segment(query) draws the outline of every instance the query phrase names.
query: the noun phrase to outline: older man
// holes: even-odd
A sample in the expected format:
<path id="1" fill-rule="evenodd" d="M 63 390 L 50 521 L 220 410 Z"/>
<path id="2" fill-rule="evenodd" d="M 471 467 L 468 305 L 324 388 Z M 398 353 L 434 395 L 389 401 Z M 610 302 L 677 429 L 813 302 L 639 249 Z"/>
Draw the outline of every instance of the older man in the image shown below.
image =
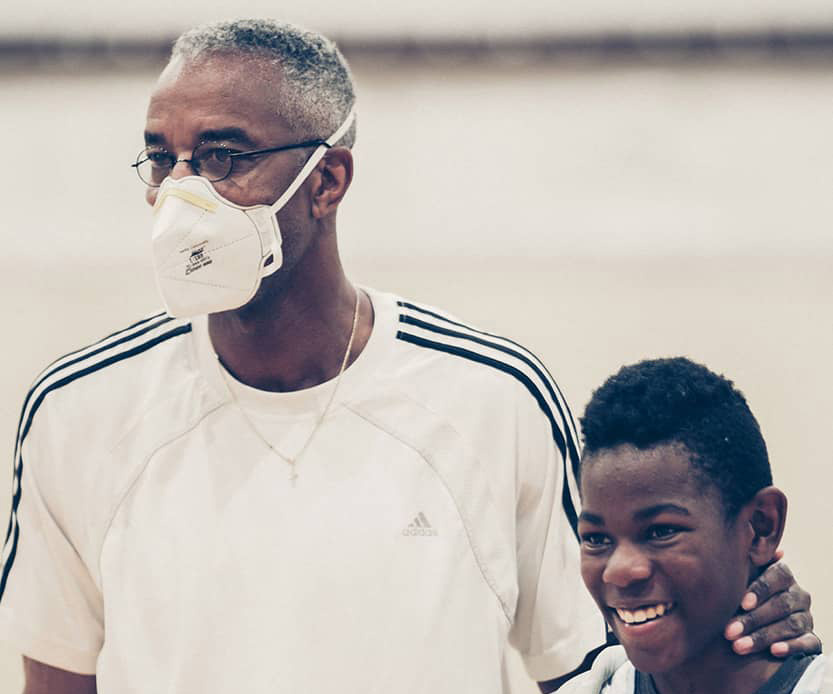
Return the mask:
<path id="1" fill-rule="evenodd" d="M 541 363 L 521 346 L 457 322 L 441 312 L 352 284 L 341 269 L 336 238 L 336 212 L 353 179 L 354 95 L 349 69 L 333 44 L 320 36 L 270 21 L 242 21 L 201 27 L 181 36 L 149 102 L 144 149 L 135 164 L 155 212 L 152 240 L 158 283 L 167 310 L 54 362 L 37 380 L 24 405 L 17 443 L 14 504 L 0 587 L 0 627 L 26 655 L 27 694 L 358 692 L 501 693 L 502 658 L 507 641 L 519 649 L 532 676 L 541 681 L 565 676 L 590 661 L 587 654 L 606 640 L 603 624 L 579 580 L 573 467 L 577 462 L 575 429 L 566 403 Z M 769 640 L 796 635 L 788 629 L 770 633 Z"/>

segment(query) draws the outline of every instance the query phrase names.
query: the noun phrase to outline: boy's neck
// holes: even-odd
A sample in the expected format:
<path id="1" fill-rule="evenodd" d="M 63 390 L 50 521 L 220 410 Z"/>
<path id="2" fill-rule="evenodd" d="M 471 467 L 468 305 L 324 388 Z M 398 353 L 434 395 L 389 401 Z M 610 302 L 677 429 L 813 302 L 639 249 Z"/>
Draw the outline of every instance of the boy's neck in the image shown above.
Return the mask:
<path id="1" fill-rule="evenodd" d="M 778 671 L 784 660 L 775 658 L 767 653 L 740 656 L 735 654 L 728 642 L 724 642 L 715 644 L 706 652 L 696 659 L 670 671 L 651 674 L 658 694 L 753 694 Z"/>

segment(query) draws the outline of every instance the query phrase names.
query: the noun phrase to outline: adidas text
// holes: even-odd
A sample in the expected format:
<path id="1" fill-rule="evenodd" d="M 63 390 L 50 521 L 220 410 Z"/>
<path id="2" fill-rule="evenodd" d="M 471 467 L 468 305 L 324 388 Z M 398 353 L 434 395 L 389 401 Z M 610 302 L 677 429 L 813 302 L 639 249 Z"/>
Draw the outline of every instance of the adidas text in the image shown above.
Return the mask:
<path id="1" fill-rule="evenodd" d="M 438 536 L 438 531 L 433 528 L 426 528 L 408 527 L 402 530 L 402 534 L 406 536 Z"/>

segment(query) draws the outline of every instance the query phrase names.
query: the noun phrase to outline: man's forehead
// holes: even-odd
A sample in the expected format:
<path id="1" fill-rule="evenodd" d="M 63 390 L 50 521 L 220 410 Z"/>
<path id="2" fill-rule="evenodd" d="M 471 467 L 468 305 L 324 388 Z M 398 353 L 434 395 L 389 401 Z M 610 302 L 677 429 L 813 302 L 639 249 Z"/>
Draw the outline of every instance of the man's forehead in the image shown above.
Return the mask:
<path id="1" fill-rule="evenodd" d="M 225 54 L 194 59 L 174 58 L 163 71 L 150 98 L 147 115 L 147 130 L 150 135 L 164 129 L 173 121 L 181 123 L 187 120 L 191 129 L 211 131 L 238 129 L 249 134 L 254 141 L 261 137 L 275 137 L 285 126 L 279 116 L 279 68 L 259 58 Z"/>
<path id="2" fill-rule="evenodd" d="M 275 62 L 262 57 L 228 53 L 217 53 L 193 57 L 177 56 L 171 59 L 158 78 L 155 91 L 178 87 L 182 88 L 193 85 L 202 86 L 225 85 L 227 89 L 232 90 L 250 85 L 265 86 L 270 87 L 261 95 L 275 94 L 283 79 L 282 68 Z"/>

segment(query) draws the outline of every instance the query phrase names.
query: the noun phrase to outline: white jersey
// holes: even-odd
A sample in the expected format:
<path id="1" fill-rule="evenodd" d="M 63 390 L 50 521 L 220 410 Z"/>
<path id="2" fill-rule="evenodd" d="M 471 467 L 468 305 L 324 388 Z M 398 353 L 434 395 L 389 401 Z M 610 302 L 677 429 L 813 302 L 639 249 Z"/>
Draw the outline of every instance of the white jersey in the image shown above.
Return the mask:
<path id="1" fill-rule="evenodd" d="M 331 393 L 333 382 L 296 392 L 274 393 L 247 388 L 223 373 L 209 341 L 206 318 L 189 322 L 158 315 L 55 362 L 38 379 L 25 401 L 16 449 L 13 509 L 0 577 L 0 634 L 33 659 L 74 672 L 96 674 L 99 694 L 374 692 L 409 694 L 497 694 L 502 691 L 501 661 L 507 641 L 521 652 L 531 677 L 546 681 L 574 670 L 605 637 L 603 622 L 580 580 L 573 467 L 577 464 L 575 429 L 567 405 L 540 362 L 516 343 L 460 325 L 441 313 L 370 291 L 375 325 L 365 349 L 343 375 L 336 399 L 297 466 L 297 480 L 290 482 L 290 468 L 266 443 L 290 457 L 303 447 Z"/>
<path id="2" fill-rule="evenodd" d="M 636 679 L 636 671 L 621 645 L 606 650 L 604 654 L 596 659 L 590 670 L 574 678 L 557 691 L 561 694 L 637 694 Z M 826 656 L 820 655 L 815 657 L 791 689 L 791 694 L 833 694 L 833 671 Z M 756 691 L 772 691 L 772 682 Z"/>

